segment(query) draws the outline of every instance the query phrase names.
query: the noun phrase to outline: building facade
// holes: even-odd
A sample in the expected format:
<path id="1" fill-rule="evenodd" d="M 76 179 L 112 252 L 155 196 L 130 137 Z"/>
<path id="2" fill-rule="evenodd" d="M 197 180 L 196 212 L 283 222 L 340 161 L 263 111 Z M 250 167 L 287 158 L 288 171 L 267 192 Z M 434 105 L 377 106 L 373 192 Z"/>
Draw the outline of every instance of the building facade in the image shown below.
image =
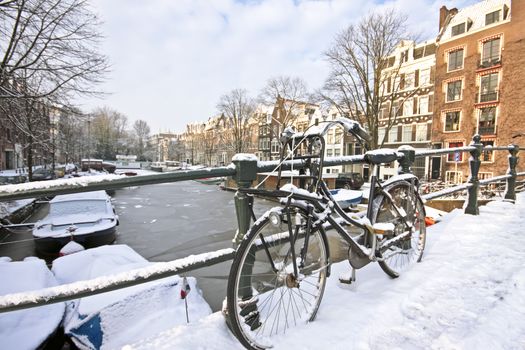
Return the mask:
<path id="1" fill-rule="evenodd" d="M 486 146 L 505 146 L 512 143 L 524 144 L 525 138 L 512 137 L 524 132 L 525 106 L 522 101 L 525 90 L 525 72 L 523 68 L 525 61 L 525 1 L 515 0 L 486 0 L 460 10 L 442 7 L 440 11 L 440 33 L 437 39 L 438 47 L 436 54 L 436 86 L 432 140 L 434 148 L 468 146 L 474 134 L 480 134 L 482 143 Z M 439 170 L 442 179 L 448 182 L 455 183 L 465 182 L 469 173 L 468 154 L 460 152 L 435 159 L 433 167 Z M 480 179 L 504 173 L 508 166 L 507 153 L 485 151 L 481 157 Z"/>
<path id="2" fill-rule="evenodd" d="M 413 41 L 403 40 L 397 46 L 392 54 L 386 60 L 388 66 L 383 72 L 384 89 L 381 97 L 382 103 L 379 115 L 378 144 L 388 148 L 397 148 L 402 145 L 409 145 L 417 149 L 425 149 L 430 148 L 433 115 L 435 58 L 436 46 L 435 42 L 426 42 L 417 44 Z M 413 166 L 413 172 L 420 178 L 428 178 L 432 175 L 427 158 L 417 159 Z M 383 168 L 381 178 L 387 178 L 397 174 L 397 163 Z"/>

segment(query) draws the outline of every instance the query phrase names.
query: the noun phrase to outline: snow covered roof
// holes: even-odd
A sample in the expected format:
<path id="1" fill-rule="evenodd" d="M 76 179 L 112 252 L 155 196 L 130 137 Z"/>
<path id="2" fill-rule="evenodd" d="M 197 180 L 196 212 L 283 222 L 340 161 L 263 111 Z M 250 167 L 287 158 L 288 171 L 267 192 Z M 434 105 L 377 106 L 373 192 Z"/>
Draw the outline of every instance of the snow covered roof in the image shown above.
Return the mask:
<path id="1" fill-rule="evenodd" d="M 104 190 L 99 190 L 101 191 L 96 191 L 79 193 L 60 195 L 57 196 L 50 201 L 50 203 L 54 203 L 71 201 L 86 200 L 106 200 L 110 198 Z"/>
<path id="2" fill-rule="evenodd" d="M 485 22 L 486 15 L 497 10 L 503 10 L 505 6 L 510 10 L 511 0 L 485 0 L 459 10 L 457 14 L 453 16 L 446 28 L 441 39 L 443 41 L 453 40 L 460 37 L 482 29 L 485 27 L 496 25 L 503 23 L 510 18 L 510 14 L 505 18 L 503 18 L 504 14 L 504 10 L 500 14 L 500 20 L 494 24 L 486 25 Z M 463 23 L 465 23 L 465 32 L 466 33 L 452 36 L 452 28 Z"/>

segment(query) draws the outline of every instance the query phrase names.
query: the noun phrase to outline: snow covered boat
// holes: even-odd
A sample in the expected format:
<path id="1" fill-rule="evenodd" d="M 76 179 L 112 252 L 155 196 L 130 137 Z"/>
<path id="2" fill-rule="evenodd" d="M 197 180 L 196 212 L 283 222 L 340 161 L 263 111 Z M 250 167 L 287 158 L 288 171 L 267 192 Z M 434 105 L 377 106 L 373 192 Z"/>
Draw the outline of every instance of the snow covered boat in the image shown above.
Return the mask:
<path id="1" fill-rule="evenodd" d="M 58 349 L 62 347 L 63 339 L 59 328 L 65 311 L 65 303 L 57 303 L 44 306 L 0 314 L 0 343 L 2 349 L 17 349 L 21 350 L 44 349 Z M 10 258 L 0 256 L 0 295 L 33 291 L 58 285 L 57 281 L 46 265 L 45 260 L 29 257 L 22 261 L 13 262 Z"/>
<path id="2" fill-rule="evenodd" d="M 115 213 L 110 198 L 105 191 L 89 192 L 57 196 L 49 202 L 49 212 L 47 216 L 35 223 L 32 233 L 35 241 L 35 248 L 38 255 L 44 257 L 56 257 L 62 247 L 72 240 L 80 244 L 86 248 L 90 248 L 113 243 L 116 237 L 116 227 L 118 223 L 118 217 Z"/>
<path id="3" fill-rule="evenodd" d="M 342 209 L 346 209 L 354 205 L 361 203 L 363 197 L 363 193 L 362 191 L 343 189 L 331 189 L 330 192 L 332 196 Z"/>
<path id="4" fill-rule="evenodd" d="M 161 332 L 189 322 L 194 322 L 203 317 L 211 314 L 211 309 L 202 296 L 196 285 L 195 279 L 191 277 L 186 278 L 187 284 L 182 283 L 184 279 L 177 275 L 159 280 L 89 297 L 85 297 L 69 303 L 64 320 L 64 333 L 79 349 L 119 349 L 128 344 L 155 336 Z M 121 273 L 132 274 L 134 269 L 151 266 L 153 268 L 156 263 L 150 263 L 127 245 L 112 245 L 90 249 L 58 258 L 53 261 L 52 270 L 59 284 L 72 283 Z M 182 290 L 184 290 L 186 300 L 182 299 Z M 188 320 L 186 316 L 186 304 L 188 308 Z"/>

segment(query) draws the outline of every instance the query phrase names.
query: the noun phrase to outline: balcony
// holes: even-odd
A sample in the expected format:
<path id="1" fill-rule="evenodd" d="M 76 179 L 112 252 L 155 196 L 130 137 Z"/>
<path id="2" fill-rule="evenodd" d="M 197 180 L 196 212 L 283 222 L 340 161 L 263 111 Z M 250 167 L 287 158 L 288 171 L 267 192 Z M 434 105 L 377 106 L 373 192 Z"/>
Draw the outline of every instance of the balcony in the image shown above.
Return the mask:
<path id="1" fill-rule="evenodd" d="M 491 125 L 493 126 L 479 126 L 478 129 L 478 134 L 481 135 L 495 135 L 496 133 L 496 129 L 495 125 Z"/>
<path id="2" fill-rule="evenodd" d="M 480 104 L 478 103 L 495 102 L 499 101 L 499 93 L 496 89 L 496 91 L 492 91 L 483 93 L 477 93 L 476 96 L 476 102 L 474 103 Z"/>
<path id="3" fill-rule="evenodd" d="M 481 70 L 501 65 L 502 61 L 501 60 L 501 56 L 495 56 L 497 57 L 493 57 L 481 58 L 478 62 L 478 70 Z"/>

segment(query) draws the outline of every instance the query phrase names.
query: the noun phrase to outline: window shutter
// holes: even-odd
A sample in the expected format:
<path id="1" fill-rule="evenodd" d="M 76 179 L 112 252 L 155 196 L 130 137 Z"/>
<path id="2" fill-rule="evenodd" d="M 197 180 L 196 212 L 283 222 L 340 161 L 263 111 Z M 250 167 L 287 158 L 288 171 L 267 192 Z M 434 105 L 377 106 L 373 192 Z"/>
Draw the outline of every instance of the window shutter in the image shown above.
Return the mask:
<path id="1" fill-rule="evenodd" d="M 428 112 L 430 113 L 434 112 L 433 111 L 434 95 L 432 94 L 433 95 L 429 95 L 428 102 Z"/>
<path id="2" fill-rule="evenodd" d="M 415 70 L 414 77 L 415 75 L 414 82 L 414 87 L 418 87 L 419 85 L 419 70 L 417 70 L 419 69 Z"/>
<path id="3" fill-rule="evenodd" d="M 413 99 L 413 115 L 418 114 L 418 97 L 414 96 Z"/>

